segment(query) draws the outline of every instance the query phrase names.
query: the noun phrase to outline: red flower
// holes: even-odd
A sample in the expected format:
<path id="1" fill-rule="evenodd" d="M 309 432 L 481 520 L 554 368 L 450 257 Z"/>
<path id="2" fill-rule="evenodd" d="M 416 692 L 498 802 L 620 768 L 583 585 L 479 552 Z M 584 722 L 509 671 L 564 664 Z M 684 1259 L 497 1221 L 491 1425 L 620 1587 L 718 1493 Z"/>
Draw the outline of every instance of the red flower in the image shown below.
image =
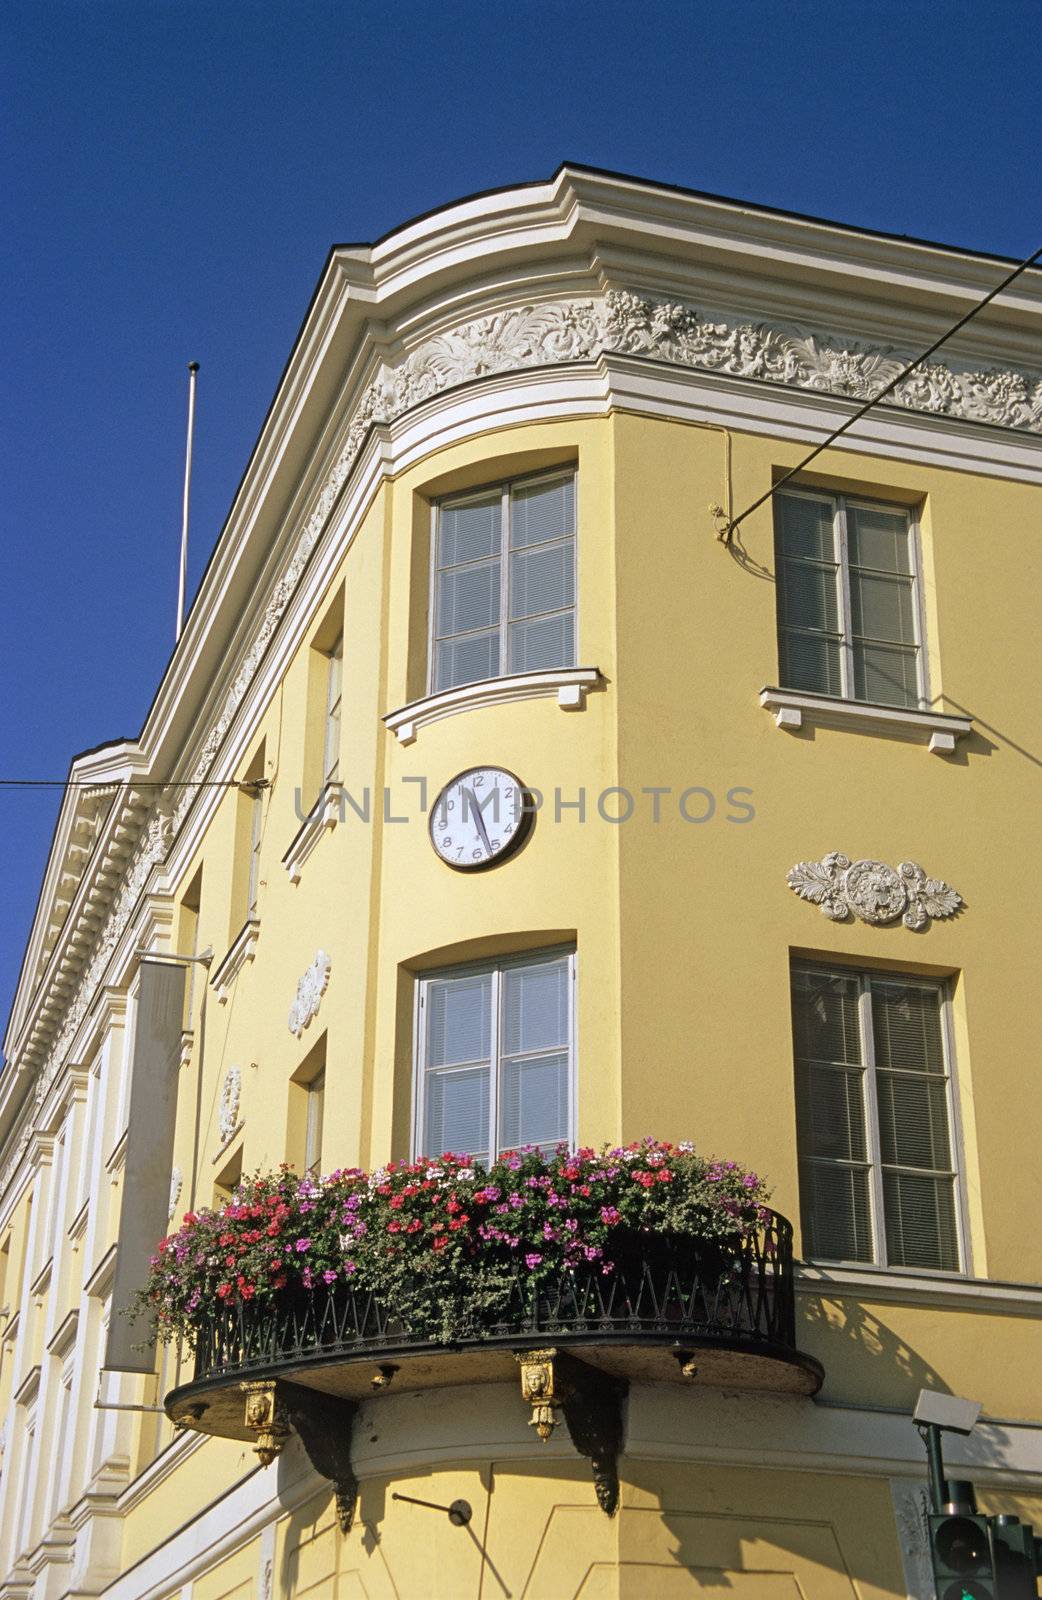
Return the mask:
<path id="1" fill-rule="evenodd" d="M 447 1234 L 442 1234 L 434 1239 L 433 1246 L 434 1250 L 439 1250 L 447 1246 L 450 1241 Z"/>

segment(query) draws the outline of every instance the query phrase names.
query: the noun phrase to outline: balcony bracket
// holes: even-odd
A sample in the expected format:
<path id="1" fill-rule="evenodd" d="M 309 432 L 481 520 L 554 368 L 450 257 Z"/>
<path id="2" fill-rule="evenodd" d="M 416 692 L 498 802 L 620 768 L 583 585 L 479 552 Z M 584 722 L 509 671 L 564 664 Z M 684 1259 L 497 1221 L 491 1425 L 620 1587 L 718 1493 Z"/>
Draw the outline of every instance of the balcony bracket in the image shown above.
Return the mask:
<path id="1" fill-rule="evenodd" d="M 278 1387 L 287 1420 L 296 1432 L 314 1469 L 333 1484 L 339 1525 L 345 1534 L 351 1530 L 359 1486 L 351 1462 L 352 1426 L 358 1407 L 351 1401 L 299 1385 L 280 1381 Z"/>
<path id="2" fill-rule="evenodd" d="M 515 1353 L 521 1369 L 522 1398 L 533 1408 L 530 1423 L 544 1442 L 550 1438 L 557 1423 L 556 1411 L 560 1410 L 576 1451 L 590 1460 L 598 1503 L 609 1517 L 617 1511 L 619 1496 L 618 1459 L 623 1443 L 622 1403 L 628 1391 L 628 1381 L 606 1374 L 554 1346 Z"/>

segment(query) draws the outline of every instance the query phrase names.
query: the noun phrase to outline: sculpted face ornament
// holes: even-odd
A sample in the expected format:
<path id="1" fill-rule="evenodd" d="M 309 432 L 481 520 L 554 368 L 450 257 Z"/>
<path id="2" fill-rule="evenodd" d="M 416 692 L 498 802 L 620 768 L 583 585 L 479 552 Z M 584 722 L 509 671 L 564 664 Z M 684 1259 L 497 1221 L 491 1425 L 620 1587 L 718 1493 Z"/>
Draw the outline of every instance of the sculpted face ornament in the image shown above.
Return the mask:
<path id="1" fill-rule="evenodd" d="M 242 1382 L 241 1387 L 245 1395 L 244 1423 L 256 1436 L 255 1452 L 265 1468 L 271 1464 L 281 1452 L 290 1431 L 279 1407 L 275 1383 L 261 1382 Z"/>
<path id="2" fill-rule="evenodd" d="M 855 861 L 836 851 L 817 861 L 798 862 L 787 874 L 788 885 L 802 898 L 819 906 L 823 915 L 838 922 L 854 916 L 869 924 L 886 925 L 899 919 L 913 932 L 925 928 L 931 920 L 954 916 L 964 904 L 961 895 L 946 882 L 928 877 L 919 863 L 901 862 L 896 870 L 885 863 L 868 858 Z"/>

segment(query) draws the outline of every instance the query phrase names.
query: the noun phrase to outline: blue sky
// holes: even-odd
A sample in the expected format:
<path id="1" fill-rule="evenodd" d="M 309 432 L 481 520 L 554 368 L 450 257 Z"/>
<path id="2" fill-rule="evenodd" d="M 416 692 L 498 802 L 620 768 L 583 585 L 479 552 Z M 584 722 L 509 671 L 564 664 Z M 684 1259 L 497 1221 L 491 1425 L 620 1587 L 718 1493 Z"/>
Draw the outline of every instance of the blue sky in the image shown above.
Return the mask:
<path id="1" fill-rule="evenodd" d="M 192 588 L 215 541 L 331 242 L 370 240 L 416 213 L 482 188 L 548 176 L 565 158 L 878 228 L 1023 257 L 1042 242 L 1038 151 L 1042 1 L 994 0 L 715 0 L 663 3 L 426 0 L 6 0 L 0 19 L 0 138 L 3 152 L 4 248 L 1 262 L 4 585 L 0 586 L 0 777 L 64 777 L 71 753 L 138 730 L 171 650 L 175 605 L 187 361 L 201 362 L 193 505 Z M 5 857 L 0 952 L 0 1014 L 9 1008 L 59 802 L 57 791 L 0 791 Z"/>

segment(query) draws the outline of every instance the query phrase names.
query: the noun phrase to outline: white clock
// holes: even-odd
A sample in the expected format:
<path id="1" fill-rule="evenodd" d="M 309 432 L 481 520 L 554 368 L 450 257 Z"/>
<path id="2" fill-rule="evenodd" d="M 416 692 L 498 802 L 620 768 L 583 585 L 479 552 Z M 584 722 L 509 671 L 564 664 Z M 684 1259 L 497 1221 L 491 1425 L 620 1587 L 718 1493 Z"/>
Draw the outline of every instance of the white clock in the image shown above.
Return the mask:
<path id="1" fill-rule="evenodd" d="M 446 785 L 438 796 L 431 811 L 429 825 L 431 841 L 440 858 L 449 865 L 460 870 L 476 870 L 498 863 L 519 847 L 531 826 L 534 814 L 526 802 L 526 792 L 520 780 L 508 771 L 495 767 L 476 767 L 459 774 Z"/>

